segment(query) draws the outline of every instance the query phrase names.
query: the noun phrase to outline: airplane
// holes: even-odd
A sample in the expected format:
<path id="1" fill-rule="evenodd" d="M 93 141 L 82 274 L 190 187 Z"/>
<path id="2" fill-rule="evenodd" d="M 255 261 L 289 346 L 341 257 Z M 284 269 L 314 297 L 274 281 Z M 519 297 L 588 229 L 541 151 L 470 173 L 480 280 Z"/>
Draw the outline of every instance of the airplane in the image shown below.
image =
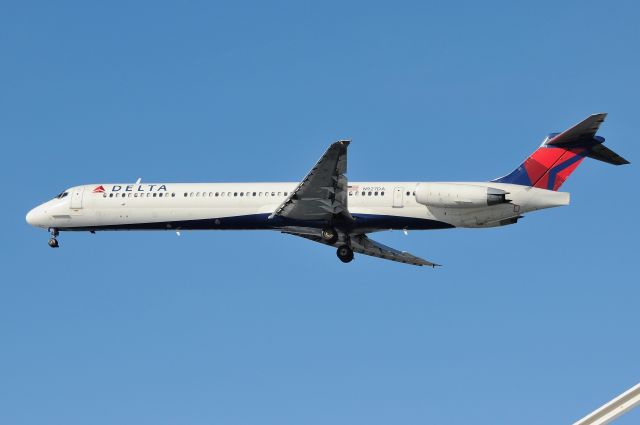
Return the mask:
<path id="1" fill-rule="evenodd" d="M 607 113 L 592 115 L 565 131 L 548 135 L 537 150 L 508 175 L 486 182 L 349 182 L 346 176 L 348 140 L 340 140 L 332 144 L 300 183 L 142 183 L 140 179 L 135 183 L 102 183 L 72 187 L 28 212 L 26 218 L 27 224 L 49 230 L 50 234 L 49 246 L 57 249 L 59 231 L 168 230 L 178 232 L 185 230 L 273 230 L 336 247 L 338 259 L 347 264 L 358 253 L 407 264 L 434 267 L 440 265 L 389 247 L 368 238 L 370 233 L 388 230 L 421 230 L 457 228 L 485 228 L 515 224 L 525 213 L 569 204 L 570 194 L 557 191 L 570 175 L 586 157 L 616 165 L 628 164 L 628 161 L 603 145 L 605 138 L 595 135 Z"/>

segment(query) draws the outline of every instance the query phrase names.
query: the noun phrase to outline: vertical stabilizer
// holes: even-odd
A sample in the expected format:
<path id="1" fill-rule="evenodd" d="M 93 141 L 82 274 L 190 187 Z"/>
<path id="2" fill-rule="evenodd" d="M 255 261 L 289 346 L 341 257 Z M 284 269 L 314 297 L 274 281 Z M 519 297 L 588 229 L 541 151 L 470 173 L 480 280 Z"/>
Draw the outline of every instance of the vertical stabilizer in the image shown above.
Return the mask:
<path id="1" fill-rule="evenodd" d="M 600 125 L 606 118 L 606 113 L 592 115 L 576 125 L 561 133 L 553 133 L 546 137 L 540 147 L 517 168 L 506 176 L 493 180 L 495 182 L 516 184 L 557 191 L 570 175 L 586 157 L 588 157 L 616 165 L 628 164 L 629 162 L 611 150 L 603 146 L 604 138 L 595 135 Z"/>

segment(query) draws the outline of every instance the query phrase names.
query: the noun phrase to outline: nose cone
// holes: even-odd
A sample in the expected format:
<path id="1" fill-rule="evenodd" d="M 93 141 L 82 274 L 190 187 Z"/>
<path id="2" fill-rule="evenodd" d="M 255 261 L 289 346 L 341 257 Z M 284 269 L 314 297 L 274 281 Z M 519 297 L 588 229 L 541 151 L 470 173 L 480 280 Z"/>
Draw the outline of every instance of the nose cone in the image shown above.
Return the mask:
<path id="1" fill-rule="evenodd" d="M 41 219 L 42 214 L 39 210 L 38 206 L 27 213 L 26 218 L 26 222 L 31 225 L 36 227 L 39 226 Z"/>

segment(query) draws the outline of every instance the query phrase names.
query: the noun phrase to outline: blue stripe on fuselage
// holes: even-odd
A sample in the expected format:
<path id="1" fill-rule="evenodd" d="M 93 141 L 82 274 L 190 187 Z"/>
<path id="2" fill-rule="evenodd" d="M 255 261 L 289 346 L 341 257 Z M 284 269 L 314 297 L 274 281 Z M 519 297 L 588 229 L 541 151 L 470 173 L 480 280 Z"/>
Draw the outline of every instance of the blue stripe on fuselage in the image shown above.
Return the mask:
<path id="1" fill-rule="evenodd" d="M 141 230 L 276 230 L 281 228 L 293 226 L 317 228 L 322 228 L 328 224 L 324 221 L 312 221 L 294 220 L 278 216 L 269 219 L 269 214 L 253 214 L 240 216 L 191 220 L 113 225 L 77 227 L 62 227 L 58 229 L 62 231 Z M 343 222 L 335 226 L 356 233 L 359 229 L 372 230 L 397 230 L 401 229 L 416 230 L 442 229 L 456 227 L 450 224 L 436 220 L 390 215 L 364 214 L 352 214 L 355 220 L 354 222 Z"/>

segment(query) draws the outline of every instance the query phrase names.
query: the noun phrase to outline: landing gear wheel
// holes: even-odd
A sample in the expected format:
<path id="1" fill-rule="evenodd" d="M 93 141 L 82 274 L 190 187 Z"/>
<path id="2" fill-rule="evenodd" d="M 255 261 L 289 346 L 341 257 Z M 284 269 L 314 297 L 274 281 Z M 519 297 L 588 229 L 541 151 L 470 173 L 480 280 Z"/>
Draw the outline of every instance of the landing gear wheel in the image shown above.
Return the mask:
<path id="1" fill-rule="evenodd" d="M 338 239 L 338 233 L 335 228 L 326 228 L 321 231 L 321 236 L 324 242 L 328 243 L 329 244 L 334 244 Z"/>
<path id="2" fill-rule="evenodd" d="M 337 255 L 340 260 L 345 263 L 348 263 L 352 261 L 354 257 L 354 255 L 353 251 L 349 246 L 345 245 L 341 245 L 337 250 Z"/>
<path id="3" fill-rule="evenodd" d="M 57 228 L 49 228 L 49 229 L 51 236 L 50 241 L 49 239 L 48 245 L 52 248 L 58 248 L 59 246 L 58 242 L 56 238 L 57 237 L 59 233 Z"/>

